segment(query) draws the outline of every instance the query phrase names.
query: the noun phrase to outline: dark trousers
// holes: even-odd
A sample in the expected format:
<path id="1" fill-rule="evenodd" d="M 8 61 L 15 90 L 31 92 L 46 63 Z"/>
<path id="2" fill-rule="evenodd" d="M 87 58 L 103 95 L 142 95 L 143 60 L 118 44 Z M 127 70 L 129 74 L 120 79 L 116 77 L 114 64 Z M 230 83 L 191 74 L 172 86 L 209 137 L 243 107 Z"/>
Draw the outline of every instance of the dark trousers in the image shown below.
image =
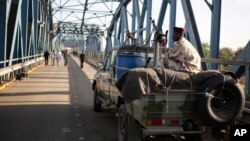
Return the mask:
<path id="1" fill-rule="evenodd" d="M 68 58 L 64 58 L 64 66 L 67 66 L 68 62 Z"/>
<path id="2" fill-rule="evenodd" d="M 82 62 L 81 60 L 81 68 L 83 68 L 84 64 L 83 60 Z"/>
<path id="3" fill-rule="evenodd" d="M 48 63 L 48 58 L 45 58 L 45 64 L 47 67 Z"/>

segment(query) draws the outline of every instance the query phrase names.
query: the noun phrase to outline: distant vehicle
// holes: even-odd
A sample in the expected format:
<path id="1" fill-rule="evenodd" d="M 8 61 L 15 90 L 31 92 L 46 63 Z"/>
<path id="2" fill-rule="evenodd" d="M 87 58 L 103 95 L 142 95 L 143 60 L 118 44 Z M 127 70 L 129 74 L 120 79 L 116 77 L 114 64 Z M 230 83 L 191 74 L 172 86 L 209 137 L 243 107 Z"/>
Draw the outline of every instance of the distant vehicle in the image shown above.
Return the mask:
<path id="1" fill-rule="evenodd" d="M 165 69 L 160 69 L 154 68 L 154 48 L 131 45 L 126 45 L 111 50 L 106 58 L 105 62 L 99 62 L 98 71 L 93 82 L 94 97 L 93 106 L 95 112 L 100 112 L 104 109 L 112 108 L 114 112 L 118 112 L 118 123 L 119 129 L 118 133 L 119 141 L 142 141 L 150 137 L 162 137 L 171 134 L 184 136 L 186 140 L 201 141 L 203 137 L 211 133 L 207 131 L 216 132 L 227 129 L 227 126 L 234 123 L 235 119 L 237 119 L 243 110 L 245 101 L 244 92 L 232 73 L 215 71 L 206 71 L 196 74 L 189 74 L 182 72 L 177 72 Z M 139 94 L 137 93 L 142 87 L 137 83 L 133 77 L 140 77 L 141 81 L 149 82 L 145 88 L 150 87 L 155 83 L 149 72 L 151 70 L 157 71 L 163 70 L 162 74 L 169 72 L 175 74 L 176 80 L 165 77 L 170 80 L 171 88 L 163 83 L 159 90 L 152 90 L 148 93 Z M 193 79 L 177 78 L 182 75 Z M 159 75 L 154 79 L 158 79 L 165 75 Z M 147 74 L 148 78 L 142 77 Z M 165 49 L 160 49 L 163 53 Z M 136 95 L 137 97 L 130 99 Z M 189 88 L 185 87 L 191 85 Z"/>

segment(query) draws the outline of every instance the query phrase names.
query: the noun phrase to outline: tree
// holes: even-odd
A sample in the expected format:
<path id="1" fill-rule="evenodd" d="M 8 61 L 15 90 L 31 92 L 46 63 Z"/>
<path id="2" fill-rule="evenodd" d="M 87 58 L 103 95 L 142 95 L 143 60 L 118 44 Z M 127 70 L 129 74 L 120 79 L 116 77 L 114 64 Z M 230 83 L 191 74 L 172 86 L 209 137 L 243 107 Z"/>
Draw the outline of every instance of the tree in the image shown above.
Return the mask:
<path id="1" fill-rule="evenodd" d="M 244 50 L 242 49 L 244 48 L 240 47 L 234 52 L 234 56 L 233 59 L 236 60 L 236 59 L 241 52 Z"/>
<path id="2" fill-rule="evenodd" d="M 232 60 L 234 56 L 234 53 L 232 49 L 226 47 L 221 49 L 220 48 L 219 54 L 219 58 L 222 59 L 228 60 Z"/>
<path id="3" fill-rule="evenodd" d="M 219 59 L 229 60 L 233 60 L 234 56 L 234 53 L 232 49 L 226 47 L 221 49 L 220 48 L 219 55 Z M 220 66 L 221 68 L 219 69 L 224 70 L 229 70 L 230 68 L 231 67 L 227 64 L 224 64 Z"/>
<path id="4" fill-rule="evenodd" d="M 204 58 L 210 58 L 210 45 L 206 42 L 207 43 L 202 43 L 203 50 L 204 54 Z"/>

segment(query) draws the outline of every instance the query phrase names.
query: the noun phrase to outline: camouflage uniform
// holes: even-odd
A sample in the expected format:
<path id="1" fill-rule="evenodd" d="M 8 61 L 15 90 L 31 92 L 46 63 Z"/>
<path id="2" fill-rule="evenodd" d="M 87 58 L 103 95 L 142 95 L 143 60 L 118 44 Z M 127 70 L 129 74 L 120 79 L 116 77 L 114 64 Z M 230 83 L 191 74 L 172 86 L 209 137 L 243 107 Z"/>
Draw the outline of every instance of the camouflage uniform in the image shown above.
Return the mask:
<path id="1" fill-rule="evenodd" d="M 164 58 L 163 59 L 163 64 L 166 68 L 178 71 L 192 72 L 196 73 L 200 71 L 201 69 L 201 59 L 198 53 L 191 43 L 188 41 L 183 37 L 181 37 L 180 40 L 175 42 L 174 44 L 174 48 L 169 49 L 165 54 Z"/>

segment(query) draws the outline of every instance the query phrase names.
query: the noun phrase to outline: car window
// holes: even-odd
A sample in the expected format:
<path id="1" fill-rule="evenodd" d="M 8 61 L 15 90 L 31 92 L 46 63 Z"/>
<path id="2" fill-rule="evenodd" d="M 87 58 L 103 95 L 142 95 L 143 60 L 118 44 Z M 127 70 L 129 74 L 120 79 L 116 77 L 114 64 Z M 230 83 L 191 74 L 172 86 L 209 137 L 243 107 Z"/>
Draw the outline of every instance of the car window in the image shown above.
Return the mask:
<path id="1" fill-rule="evenodd" d="M 107 71 L 112 70 L 112 68 L 114 64 L 115 58 L 114 60 L 116 53 L 116 51 L 110 51 L 106 59 L 105 64 L 104 70 Z"/>
<path id="2" fill-rule="evenodd" d="M 105 57 L 104 70 L 107 70 L 109 63 L 108 65 L 109 61 L 109 58 L 112 52 L 110 51 L 106 57 Z"/>
<path id="3" fill-rule="evenodd" d="M 154 56 L 153 58 L 154 54 L 152 53 L 145 53 L 142 52 L 138 54 L 142 57 L 142 67 L 153 67 L 153 63 L 154 61 L 153 60 Z"/>

